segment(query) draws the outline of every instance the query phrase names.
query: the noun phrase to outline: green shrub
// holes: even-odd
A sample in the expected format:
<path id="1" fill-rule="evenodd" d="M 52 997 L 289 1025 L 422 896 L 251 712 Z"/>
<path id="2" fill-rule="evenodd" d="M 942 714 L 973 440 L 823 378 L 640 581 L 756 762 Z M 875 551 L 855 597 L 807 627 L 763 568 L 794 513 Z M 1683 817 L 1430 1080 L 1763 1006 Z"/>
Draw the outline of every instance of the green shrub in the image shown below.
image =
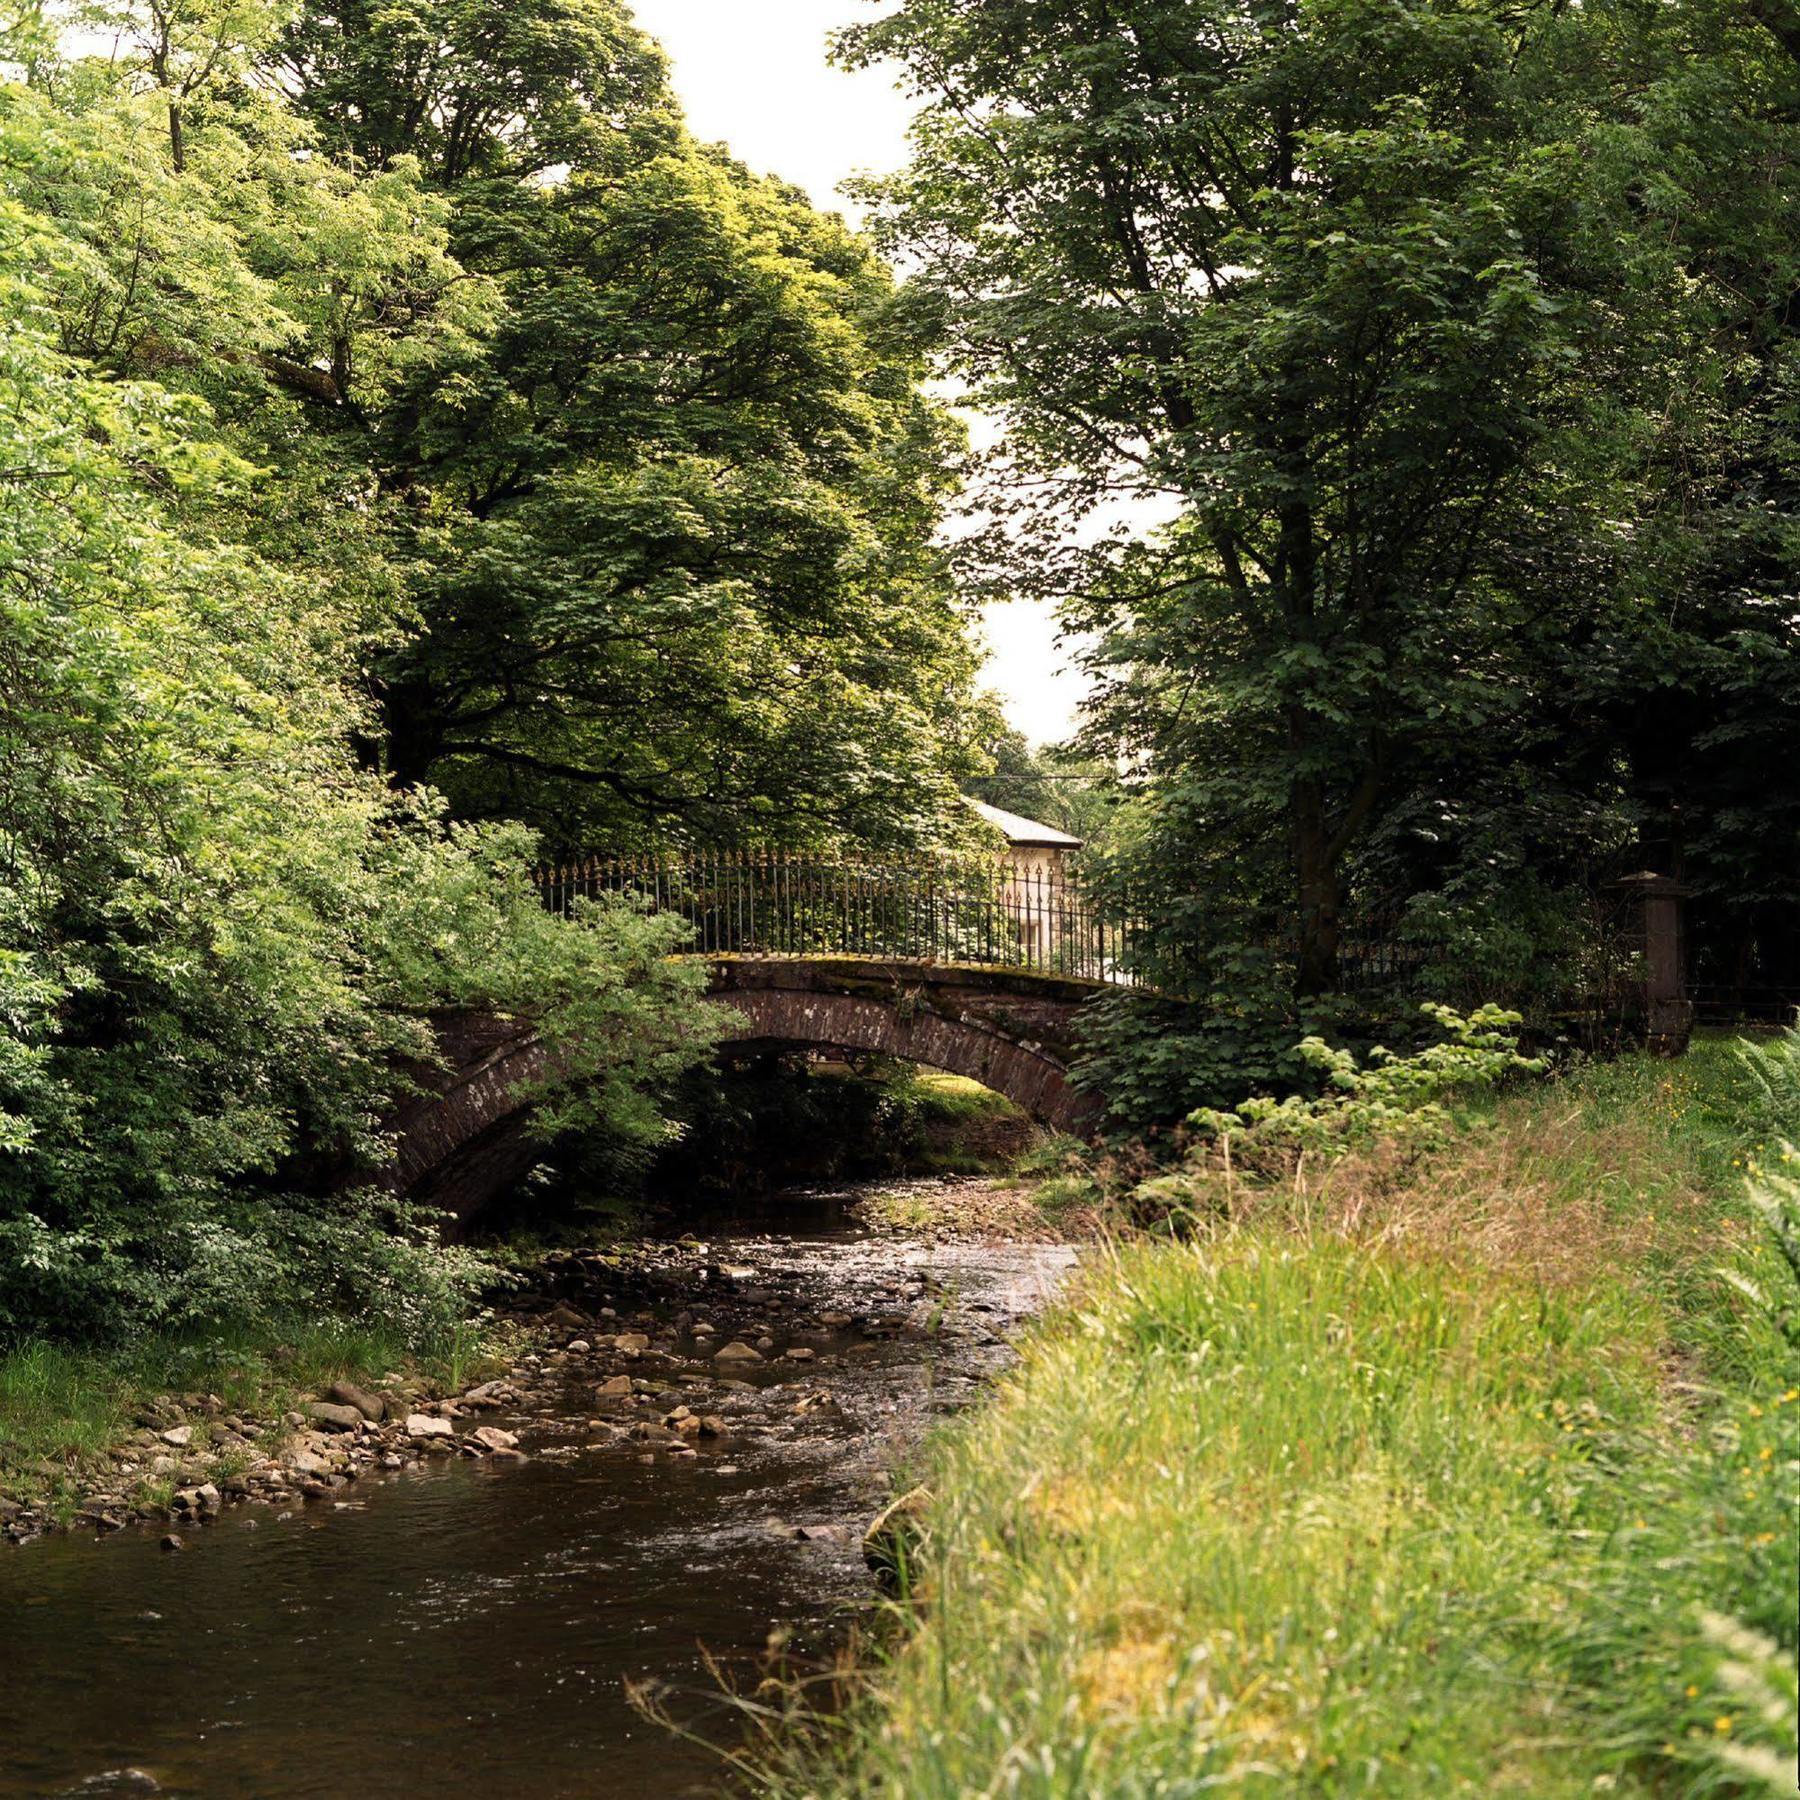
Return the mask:
<path id="1" fill-rule="evenodd" d="M 221 445 L 204 404 L 149 383 L 107 379 L 62 348 L 45 287 L 73 251 L 15 187 L 45 148 L 24 105 L 0 117 L 0 468 L 33 478 L 0 482 L 0 1341 L 42 1332 L 99 1339 L 201 1326 L 240 1314 L 391 1303 L 419 1323 L 442 1316 L 472 1272 L 435 1248 L 418 1220 L 354 1195 L 382 1158 L 380 1127 L 408 1086 L 405 1064 L 431 1057 L 434 1008 L 529 1009 L 552 1041 L 566 1104 L 546 1095 L 551 1124 L 600 1112 L 641 1136 L 659 1128 L 655 1096 L 710 1043 L 696 972 L 666 961 L 680 927 L 612 905 L 567 921 L 546 914 L 525 875 L 534 840 L 520 829 L 452 827 L 431 795 L 398 793 L 351 753 L 372 723 L 355 675 L 365 596 L 279 567 L 218 533 L 224 511 L 252 505 L 257 473 Z"/>
<path id="2" fill-rule="evenodd" d="M 1321 1077 L 1324 1090 L 1317 1095 L 1250 1099 L 1232 1111 L 1200 1108 L 1188 1120 L 1209 1139 L 1238 1134 L 1255 1146 L 1297 1151 L 1336 1152 L 1379 1139 L 1414 1147 L 1437 1146 L 1447 1141 L 1455 1122 L 1445 1098 L 1495 1085 L 1511 1073 L 1543 1073 L 1545 1060 L 1518 1055 L 1516 1038 L 1522 1015 L 1487 1004 L 1466 1017 L 1445 1005 L 1426 1003 L 1419 1009 L 1449 1035 L 1447 1041 L 1404 1056 L 1375 1045 L 1361 1067 L 1352 1051 L 1332 1048 L 1316 1035 L 1297 1045 L 1297 1056 Z"/>

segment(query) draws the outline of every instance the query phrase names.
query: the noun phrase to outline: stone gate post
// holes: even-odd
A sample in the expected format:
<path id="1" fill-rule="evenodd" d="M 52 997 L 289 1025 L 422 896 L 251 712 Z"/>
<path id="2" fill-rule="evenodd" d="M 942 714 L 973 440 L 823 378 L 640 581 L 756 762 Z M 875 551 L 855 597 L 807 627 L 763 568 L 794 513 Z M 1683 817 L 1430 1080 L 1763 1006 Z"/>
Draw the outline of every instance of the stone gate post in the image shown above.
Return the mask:
<path id="1" fill-rule="evenodd" d="M 1638 913 L 1632 932 L 1642 958 L 1641 991 L 1647 1050 L 1655 1056 L 1675 1057 L 1685 1053 L 1691 1035 L 1694 1009 L 1687 993 L 1685 902 L 1692 890 L 1670 877 L 1643 870 L 1615 884 L 1635 899 Z"/>

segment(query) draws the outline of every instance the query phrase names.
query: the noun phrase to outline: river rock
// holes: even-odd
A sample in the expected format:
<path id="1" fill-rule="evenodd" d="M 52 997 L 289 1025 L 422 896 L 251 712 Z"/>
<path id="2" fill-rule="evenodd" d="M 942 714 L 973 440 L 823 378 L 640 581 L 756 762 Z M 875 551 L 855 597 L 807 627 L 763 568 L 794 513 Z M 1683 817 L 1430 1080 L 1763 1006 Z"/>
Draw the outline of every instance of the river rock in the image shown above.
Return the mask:
<path id="1" fill-rule="evenodd" d="M 476 1428 L 469 1436 L 489 1451 L 511 1451 L 517 1448 L 518 1440 L 515 1435 L 497 1427 L 484 1425 Z"/>
<path id="2" fill-rule="evenodd" d="M 371 1422 L 381 1422 L 387 1415 L 387 1405 L 383 1398 L 371 1394 L 349 1381 L 335 1381 L 328 1390 L 330 1399 L 343 1406 L 353 1408 L 365 1419 Z"/>
<path id="3" fill-rule="evenodd" d="M 365 1421 L 366 1415 L 354 1405 L 328 1402 L 312 1402 L 305 1409 L 309 1419 L 332 1430 L 342 1432 L 352 1432 L 360 1430 Z"/>
<path id="4" fill-rule="evenodd" d="M 160 1548 L 166 1552 L 179 1552 L 185 1549 L 185 1541 L 179 1534 L 171 1532 L 164 1535 L 160 1541 Z"/>
<path id="5" fill-rule="evenodd" d="M 193 1427 L 185 1424 L 164 1430 L 160 1434 L 162 1441 L 172 1447 L 185 1449 L 190 1445 L 193 1435 Z"/>
<path id="6" fill-rule="evenodd" d="M 764 1361 L 763 1356 L 758 1350 L 740 1340 L 734 1340 L 720 1348 L 715 1354 L 713 1360 L 722 1363 L 751 1363 Z"/>
<path id="7" fill-rule="evenodd" d="M 628 1398 L 632 1392 L 632 1379 L 627 1375 L 621 1374 L 610 1378 L 596 1387 L 596 1395 L 602 1399 L 613 1399 Z"/>
<path id="8" fill-rule="evenodd" d="M 613 1348 L 628 1355 L 641 1354 L 650 1347 L 650 1339 L 646 1334 L 639 1332 L 617 1334 L 613 1340 Z"/>
<path id="9" fill-rule="evenodd" d="M 454 1427 L 450 1420 L 416 1412 L 406 1416 L 404 1428 L 408 1437 L 416 1440 L 447 1439 L 453 1435 Z"/>
<path id="10" fill-rule="evenodd" d="M 797 1362 L 808 1362 L 814 1360 L 815 1354 L 813 1349 L 803 1346 L 793 1346 L 784 1353 L 787 1359 Z"/>

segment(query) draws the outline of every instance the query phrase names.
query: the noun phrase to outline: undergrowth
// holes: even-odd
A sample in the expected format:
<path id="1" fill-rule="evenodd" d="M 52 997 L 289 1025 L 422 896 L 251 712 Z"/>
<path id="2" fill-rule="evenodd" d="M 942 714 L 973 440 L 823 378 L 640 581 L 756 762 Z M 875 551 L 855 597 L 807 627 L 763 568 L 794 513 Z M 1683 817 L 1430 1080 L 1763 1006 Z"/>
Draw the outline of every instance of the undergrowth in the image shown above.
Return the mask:
<path id="1" fill-rule="evenodd" d="M 746 1762 L 763 1791 L 777 1795 L 1133 1797 L 1228 1792 L 1431 1795 L 1704 1794 L 1793 1788 L 1800 1365 L 1784 1325 L 1794 1276 L 1742 1189 L 1746 1174 L 1764 1189 L 1800 1123 L 1716 1040 L 1676 1065 L 1635 1059 L 1488 1096 L 1424 1143 L 1401 1132 L 1251 1165 L 1197 1152 L 1155 1238 L 1122 1243 L 1092 1265 L 984 1406 L 940 1434 L 921 1473 L 935 1500 L 905 1560 L 905 1591 L 835 1711 L 777 1723 Z M 1800 1068 L 1800 1036 L 1775 1053 Z"/>

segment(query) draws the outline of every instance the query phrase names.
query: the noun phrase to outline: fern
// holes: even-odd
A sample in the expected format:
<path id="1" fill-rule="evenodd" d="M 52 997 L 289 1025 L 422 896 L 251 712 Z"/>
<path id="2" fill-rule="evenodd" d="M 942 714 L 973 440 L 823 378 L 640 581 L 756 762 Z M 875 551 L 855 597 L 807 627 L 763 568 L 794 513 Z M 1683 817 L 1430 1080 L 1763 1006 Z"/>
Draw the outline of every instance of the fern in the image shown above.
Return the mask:
<path id="1" fill-rule="evenodd" d="M 1800 1140 L 1800 1027 L 1796 1025 L 1768 1044 L 1741 1043 L 1738 1054 L 1753 1091 L 1748 1110 L 1751 1124 L 1764 1134 Z"/>

